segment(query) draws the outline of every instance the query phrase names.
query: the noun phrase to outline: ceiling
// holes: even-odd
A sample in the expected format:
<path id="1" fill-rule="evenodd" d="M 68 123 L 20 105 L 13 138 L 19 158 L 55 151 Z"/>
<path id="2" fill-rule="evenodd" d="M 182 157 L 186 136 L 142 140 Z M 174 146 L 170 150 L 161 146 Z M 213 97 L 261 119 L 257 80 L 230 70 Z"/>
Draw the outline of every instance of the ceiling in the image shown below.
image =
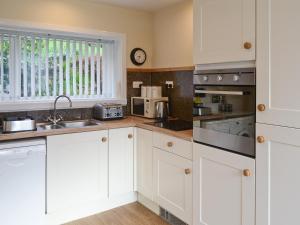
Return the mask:
<path id="1" fill-rule="evenodd" d="M 106 3 L 120 6 L 138 9 L 153 12 L 163 8 L 171 5 L 174 4 L 185 1 L 186 0 L 92 0 L 95 2 Z"/>

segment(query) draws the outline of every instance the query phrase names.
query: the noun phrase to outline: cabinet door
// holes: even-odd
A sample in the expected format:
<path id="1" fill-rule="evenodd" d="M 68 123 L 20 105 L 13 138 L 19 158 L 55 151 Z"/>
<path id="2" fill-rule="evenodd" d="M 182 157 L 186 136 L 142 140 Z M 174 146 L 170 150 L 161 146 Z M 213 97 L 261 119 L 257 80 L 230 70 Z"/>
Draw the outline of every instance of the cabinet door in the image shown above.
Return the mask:
<path id="1" fill-rule="evenodd" d="M 134 147 L 133 132 L 133 128 L 122 128 L 120 129 L 113 129 L 109 130 L 109 196 L 112 197 L 128 193 L 133 192 L 134 186 Z"/>
<path id="2" fill-rule="evenodd" d="M 276 126 L 257 124 L 257 134 L 264 137 L 264 143 L 258 143 L 256 148 L 257 150 L 257 196 L 256 200 L 257 204 L 256 209 L 256 216 L 257 218 L 256 225 L 281 225 L 285 224 L 292 225 L 296 225 L 300 224 L 299 211 L 300 193 L 299 195 L 300 185 L 300 179 L 299 175 L 300 167 L 300 130 L 298 129 L 288 128 Z"/>
<path id="3" fill-rule="evenodd" d="M 150 131 L 138 128 L 137 131 L 137 175 L 138 173 L 137 182 L 137 189 L 139 193 L 151 200 L 153 200 L 153 161 L 152 140 L 152 131 Z"/>
<path id="4" fill-rule="evenodd" d="M 221 63 L 228 62 L 234 62 L 255 60 L 255 0 L 194 0 L 194 63 L 197 64 Z M 252 46 L 248 49 L 249 46 L 245 46 L 246 42 Z"/>
<path id="5" fill-rule="evenodd" d="M 108 196 L 108 142 L 101 138 L 107 138 L 107 131 L 94 131 L 96 132 L 91 132 L 51 136 L 47 137 L 47 211 L 51 213 L 60 209 L 76 206 L 80 206 L 82 203 L 109 197 Z"/>
<path id="6" fill-rule="evenodd" d="M 262 112 L 258 112 L 257 117 L 257 121 L 261 123 L 286 126 L 291 127 L 300 128 L 300 100 L 299 102 L 300 94 L 299 90 L 300 76 L 300 65 L 299 61 L 300 55 L 300 47 L 299 43 L 300 37 L 300 31 L 299 26 L 300 16 L 299 12 L 300 8 L 300 1 L 290 0 L 259 0 L 257 10 L 257 29 L 258 33 L 257 58 L 257 100 L 258 104 L 264 104 L 266 109 Z"/>
<path id="7" fill-rule="evenodd" d="M 194 184 L 193 188 L 194 194 L 194 225 L 255 225 L 255 160 L 250 158 L 231 153 L 221 150 L 194 143 Z"/>
<path id="8" fill-rule="evenodd" d="M 154 154 L 154 201 L 159 205 L 170 212 L 177 217 L 189 224 L 191 224 L 192 218 L 192 161 L 186 159 L 171 153 L 155 148 L 153 148 Z"/>

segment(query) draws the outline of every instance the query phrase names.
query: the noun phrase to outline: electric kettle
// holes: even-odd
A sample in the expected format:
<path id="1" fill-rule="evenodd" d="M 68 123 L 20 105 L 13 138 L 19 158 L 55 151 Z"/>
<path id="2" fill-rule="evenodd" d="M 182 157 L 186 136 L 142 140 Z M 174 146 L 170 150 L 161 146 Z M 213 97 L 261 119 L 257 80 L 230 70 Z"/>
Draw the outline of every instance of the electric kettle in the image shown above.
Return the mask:
<path id="1" fill-rule="evenodd" d="M 163 121 L 167 120 L 168 118 L 169 112 L 169 108 L 168 101 L 158 101 L 157 103 L 156 101 L 155 110 L 155 116 L 156 120 Z"/>

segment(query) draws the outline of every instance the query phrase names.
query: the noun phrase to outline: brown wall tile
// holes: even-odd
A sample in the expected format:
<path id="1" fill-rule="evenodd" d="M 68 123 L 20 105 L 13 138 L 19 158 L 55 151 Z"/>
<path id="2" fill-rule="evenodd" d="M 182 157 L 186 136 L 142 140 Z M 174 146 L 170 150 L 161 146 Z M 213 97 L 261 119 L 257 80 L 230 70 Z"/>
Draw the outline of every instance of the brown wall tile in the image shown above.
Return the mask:
<path id="1" fill-rule="evenodd" d="M 130 115 L 131 97 L 136 96 L 141 96 L 140 89 L 132 89 L 132 81 L 143 81 L 145 85 L 162 86 L 163 96 L 169 97 L 170 101 L 170 116 L 178 118 L 185 120 L 192 121 L 193 94 L 193 71 L 179 71 L 177 72 L 157 72 L 153 73 L 145 72 L 128 72 L 127 77 L 127 95 L 128 99 L 127 112 Z M 174 89 L 167 89 L 165 85 L 166 81 L 174 81 Z"/>

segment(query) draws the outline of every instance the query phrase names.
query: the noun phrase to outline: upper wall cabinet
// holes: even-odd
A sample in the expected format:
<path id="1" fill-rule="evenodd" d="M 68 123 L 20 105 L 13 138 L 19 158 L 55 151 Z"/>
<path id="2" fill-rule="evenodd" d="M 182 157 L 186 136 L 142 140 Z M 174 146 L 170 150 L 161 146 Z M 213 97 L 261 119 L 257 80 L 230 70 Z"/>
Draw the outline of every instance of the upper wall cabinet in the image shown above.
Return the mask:
<path id="1" fill-rule="evenodd" d="M 249 61 L 255 60 L 255 0 L 194 0 L 194 64 L 204 64 L 219 63 Z"/>
<path id="2" fill-rule="evenodd" d="M 299 26 L 300 16 L 299 12 L 300 8 L 300 1 L 290 0 L 259 0 L 257 10 L 257 90 L 257 101 L 258 105 L 257 122 L 262 123 L 300 128 L 300 93 L 299 89 L 300 77 L 299 75 L 300 71 L 300 46 L 299 42 L 300 38 L 300 31 Z"/>

